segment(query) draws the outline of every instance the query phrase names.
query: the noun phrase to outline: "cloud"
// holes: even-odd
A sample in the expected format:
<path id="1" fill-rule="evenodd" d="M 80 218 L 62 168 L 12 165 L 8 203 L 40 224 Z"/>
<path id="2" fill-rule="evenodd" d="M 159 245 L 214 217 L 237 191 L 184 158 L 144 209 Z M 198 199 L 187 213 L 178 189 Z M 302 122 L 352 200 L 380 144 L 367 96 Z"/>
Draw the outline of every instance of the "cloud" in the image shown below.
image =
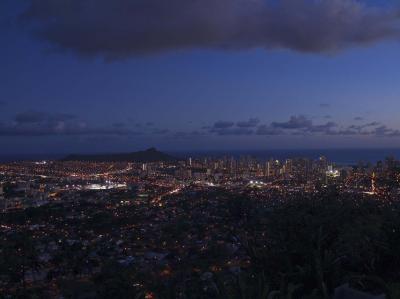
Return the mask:
<path id="1" fill-rule="evenodd" d="M 256 135 L 267 135 L 271 136 L 276 135 L 283 135 L 285 134 L 283 130 L 272 127 L 266 125 L 262 125 L 258 127 L 256 131 Z"/>
<path id="2" fill-rule="evenodd" d="M 312 120 L 311 120 L 306 117 L 302 115 L 298 116 L 291 116 L 288 122 L 273 122 L 272 121 L 271 126 L 275 128 L 288 129 L 298 129 L 310 127 L 312 126 Z"/>
<path id="3" fill-rule="evenodd" d="M 46 117 L 45 113 L 35 112 L 30 111 L 32 112 L 26 112 L 20 113 L 16 115 L 15 120 L 16 122 L 21 124 L 26 123 L 38 123 L 43 121 Z"/>
<path id="4" fill-rule="evenodd" d="M 12 122 L 5 123 L 0 121 L 0 136 L 25 136 L 29 137 L 38 136 L 84 136 L 85 138 L 100 137 L 102 136 L 111 138 L 125 136 L 135 136 L 139 135 L 146 136 L 155 135 L 160 136 L 165 136 L 169 138 L 195 138 L 214 135 L 221 136 L 248 136 L 252 135 L 265 136 L 293 136 L 297 135 L 316 136 L 361 136 L 384 137 L 400 137 L 400 130 L 389 127 L 376 121 L 360 124 L 341 125 L 333 121 L 329 121 L 324 123 L 314 123 L 311 119 L 301 115 L 297 116 L 292 116 L 286 121 L 277 122 L 276 121 L 265 124 L 259 124 L 259 119 L 251 118 L 247 121 L 238 122 L 228 121 L 217 121 L 211 126 L 203 126 L 201 130 L 173 132 L 165 128 L 150 128 L 142 127 L 142 131 L 136 131 L 126 124 L 119 121 L 108 126 L 92 126 L 81 120 L 75 115 L 59 113 L 48 113 L 37 111 L 26 111 L 17 114 Z"/>
<path id="5" fill-rule="evenodd" d="M 218 121 L 214 123 L 213 128 L 214 129 L 223 129 L 230 128 L 234 126 L 234 122 L 228 121 Z"/>
<path id="6" fill-rule="evenodd" d="M 346 127 L 342 128 L 338 130 L 334 130 L 326 131 L 327 135 L 350 136 L 362 136 L 385 137 L 400 137 L 400 130 L 387 127 L 386 125 L 382 125 L 378 122 L 372 122 L 367 124 L 359 125 L 350 125 Z"/>
<path id="7" fill-rule="evenodd" d="M 281 48 L 313 53 L 332 52 L 354 46 L 366 45 L 386 39 L 399 39 L 399 15 L 397 7 L 387 8 L 374 7 L 361 0 L 189 0 L 95 0 L 71 0 L 67 1 L 41 0 L 29 0 L 30 4 L 22 17 L 24 21 L 34 24 L 35 35 L 61 49 L 71 50 L 84 56 L 102 55 L 110 60 L 132 56 L 178 50 L 197 49 L 223 49 L 236 50 L 258 48 Z"/>
<path id="8" fill-rule="evenodd" d="M 259 121 L 256 119 L 249 119 L 248 121 L 242 122 L 237 122 L 235 128 L 235 122 L 231 121 L 216 121 L 212 127 L 207 126 L 203 126 L 202 129 L 207 131 L 212 134 L 216 133 L 215 134 L 223 136 L 226 135 L 249 135 L 253 134 L 253 130 L 251 128 L 255 126 Z"/>
<path id="9" fill-rule="evenodd" d="M 362 117 L 354 117 L 355 122 L 356 121 L 361 121 L 365 119 Z"/>
<path id="10" fill-rule="evenodd" d="M 364 125 L 364 127 L 372 127 L 380 125 L 380 123 L 375 121 L 373 122 L 371 122 Z"/>
<path id="11" fill-rule="evenodd" d="M 142 133 L 140 132 L 136 132 L 122 126 L 114 124 L 109 127 L 91 127 L 85 122 L 80 120 L 74 115 L 59 113 L 49 114 L 49 113 L 34 111 L 18 113 L 15 117 L 13 123 L 0 123 L 0 136 L 46 136 L 69 135 L 91 136 L 98 135 L 111 135 L 115 136 L 130 135 L 137 135 Z"/>
<path id="12" fill-rule="evenodd" d="M 247 121 L 241 121 L 236 123 L 237 127 L 244 128 L 249 128 L 256 127 L 260 122 L 261 121 L 257 118 L 251 118 Z"/>
<path id="13" fill-rule="evenodd" d="M 305 128 L 304 132 L 313 133 L 323 133 L 327 134 L 332 131 L 332 130 L 338 126 L 335 122 L 334 122 L 331 121 L 324 124 L 316 125 L 310 125 L 310 126 Z"/>
<path id="14" fill-rule="evenodd" d="M 373 127 L 376 127 L 382 125 L 378 122 L 371 122 L 369 123 L 368 123 L 360 125 L 356 125 L 354 124 L 347 127 L 348 130 L 352 130 L 361 133 L 363 133 L 363 130 Z"/>
<path id="15" fill-rule="evenodd" d="M 115 122 L 117 123 L 113 123 L 112 126 L 115 128 L 121 128 L 126 127 L 126 124 L 123 122 Z"/>
<path id="16" fill-rule="evenodd" d="M 388 128 L 387 126 L 383 125 L 374 129 L 371 133 L 372 133 L 377 136 L 384 137 L 399 137 L 400 135 L 400 131 L 396 129 Z"/>
<path id="17" fill-rule="evenodd" d="M 138 135 L 143 133 L 137 132 L 126 129 L 107 128 L 101 127 L 86 127 L 85 125 L 75 124 L 77 125 L 63 124 L 61 123 L 51 127 L 41 126 L 29 126 L 31 127 L 14 126 L 0 125 L 0 136 L 64 136 L 68 135 L 72 136 L 87 135 L 112 135 L 117 136 Z"/>
<path id="18" fill-rule="evenodd" d="M 301 134 L 318 133 L 324 133 L 324 134 L 328 133 L 336 127 L 339 126 L 335 122 L 331 121 L 321 124 L 314 124 L 312 120 L 302 115 L 297 116 L 291 116 L 289 120 L 285 122 L 272 122 L 270 127 L 277 129 L 281 129 L 291 131 L 291 134 L 297 135 Z"/>
<path id="19" fill-rule="evenodd" d="M 188 139 L 198 137 L 205 136 L 205 134 L 196 130 L 189 132 L 181 131 L 175 132 L 172 137 L 174 138 L 181 139 Z"/>
<path id="20" fill-rule="evenodd" d="M 325 123 L 313 123 L 313 121 L 305 116 L 300 115 L 298 116 L 291 116 L 288 121 L 280 122 L 275 121 L 268 124 L 257 125 L 256 128 L 250 127 L 235 127 L 232 122 L 216 122 L 217 126 L 207 127 L 202 127 L 210 134 L 214 134 L 220 136 L 228 136 L 232 135 L 243 136 L 248 135 L 269 136 L 295 136 L 299 135 L 308 136 L 361 136 L 386 137 L 400 137 L 400 130 L 390 128 L 375 121 L 363 124 L 341 125 L 333 121 L 329 121 Z"/>
<path id="21" fill-rule="evenodd" d="M 156 135 L 165 135 L 169 133 L 170 131 L 167 129 L 154 129 L 152 133 Z"/>
<path id="22" fill-rule="evenodd" d="M 65 114 L 61 113 L 57 114 L 49 114 L 41 112 L 35 111 L 25 111 L 27 112 L 18 113 L 15 117 L 15 121 L 19 124 L 31 124 L 45 122 L 58 122 L 67 121 L 71 120 L 76 119 L 76 116 L 71 114 Z"/>
<path id="23" fill-rule="evenodd" d="M 217 130 L 213 130 L 210 132 L 216 133 L 221 136 L 238 135 L 236 136 L 245 135 L 251 135 L 254 133 L 252 129 L 246 128 L 224 128 L 222 129 Z"/>
<path id="24" fill-rule="evenodd" d="M 106 142 L 117 142 L 121 139 L 117 136 L 100 136 L 96 135 L 94 136 L 88 136 L 81 139 L 81 141 L 86 142 L 90 144 L 98 143 L 103 144 Z"/>
<path id="25" fill-rule="evenodd" d="M 321 103 L 320 106 L 322 108 L 329 108 L 330 106 L 330 104 L 326 103 Z"/>

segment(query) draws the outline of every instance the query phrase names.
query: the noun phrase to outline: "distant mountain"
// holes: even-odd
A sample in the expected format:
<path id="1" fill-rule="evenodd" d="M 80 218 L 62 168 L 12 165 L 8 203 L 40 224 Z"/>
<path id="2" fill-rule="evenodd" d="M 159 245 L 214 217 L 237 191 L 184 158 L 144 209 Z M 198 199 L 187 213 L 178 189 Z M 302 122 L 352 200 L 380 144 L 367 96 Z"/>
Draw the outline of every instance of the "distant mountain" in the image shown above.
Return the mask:
<path id="1" fill-rule="evenodd" d="M 106 154 L 84 155 L 70 155 L 61 160 L 64 161 L 74 161 L 97 162 L 138 162 L 142 163 L 153 162 L 165 162 L 176 161 L 177 159 L 165 153 L 161 152 L 154 148 L 150 148 L 146 150 L 128 153 Z"/>

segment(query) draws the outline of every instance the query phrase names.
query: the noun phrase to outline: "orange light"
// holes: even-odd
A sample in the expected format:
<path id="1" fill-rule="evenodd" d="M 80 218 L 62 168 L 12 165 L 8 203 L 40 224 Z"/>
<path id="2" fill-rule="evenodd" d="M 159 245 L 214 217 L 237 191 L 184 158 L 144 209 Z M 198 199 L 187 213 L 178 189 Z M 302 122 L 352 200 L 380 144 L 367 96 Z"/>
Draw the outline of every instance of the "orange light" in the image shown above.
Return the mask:
<path id="1" fill-rule="evenodd" d="M 145 299 L 155 299 L 155 297 L 154 293 L 150 292 L 149 292 L 145 294 Z"/>

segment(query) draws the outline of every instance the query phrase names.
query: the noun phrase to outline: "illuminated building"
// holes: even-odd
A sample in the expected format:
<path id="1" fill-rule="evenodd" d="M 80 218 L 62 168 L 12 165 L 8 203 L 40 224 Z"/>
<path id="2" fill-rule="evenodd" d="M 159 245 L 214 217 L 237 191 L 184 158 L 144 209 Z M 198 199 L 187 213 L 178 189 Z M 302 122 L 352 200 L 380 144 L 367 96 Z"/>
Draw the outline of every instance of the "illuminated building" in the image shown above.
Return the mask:
<path id="1" fill-rule="evenodd" d="M 373 172 L 371 180 L 371 192 L 372 194 L 376 194 L 376 176 L 375 172 Z"/>
<path id="2" fill-rule="evenodd" d="M 4 188 L 1 184 L 0 187 L 0 200 L 4 199 Z"/>

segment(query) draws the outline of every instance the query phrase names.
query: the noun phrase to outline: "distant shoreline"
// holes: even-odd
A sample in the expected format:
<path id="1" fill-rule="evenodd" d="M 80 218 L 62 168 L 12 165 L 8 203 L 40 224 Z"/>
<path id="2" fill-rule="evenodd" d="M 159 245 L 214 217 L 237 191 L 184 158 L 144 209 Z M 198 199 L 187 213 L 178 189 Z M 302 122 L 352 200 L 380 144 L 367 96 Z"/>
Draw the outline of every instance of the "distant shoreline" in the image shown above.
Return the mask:
<path id="1" fill-rule="evenodd" d="M 388 157 L 392 156 L 398 159 L 400 158 L 400 148 L 392 149 L 394 148 L 380 149 L 299 149 L 291 150 L 287 149 L 277 150 L 265 150 L 243 151 L 209 151 L 175 152 L 174 154 L 179 157 L 186 157 L 190 156 L 194 158 L 209 156 L 217 157 L 230 156 L 234 156 L 235 158 L 248 155 L 263 160 L 276 159 L 280 160 L 298 158 L 302 158 L 317 159 L 322 156 L 326 157 L 331 162 L 340 165 L 356 165 L 361 161 L 367 163 L 375 163 Z"/>
<path id="2" fill-rule="evenodd" d="M 380 160 L 383 160 L 387 157 L 392 156 L 399 159 L 400 157 L 400 148 L 396 149 L 300 149 L 290 150 L 286 149 L 278 150 L 236 150 L 230 151 L 226 150 L 204 151 L 165 151 L 165 153 L 173 155 L 179 158 L 186 158 L 190 157 L 194 158 L 209 157 L 215 157 L 232 156 L 236 158 L 243 156 L 251 156 L 261 160 L 276 159 L 282 160 L 292 158 L 303 158 L 316 159 L 321 156 L 325 156 L 330 162 L 340 165 L 356 165 L 361 161 L 367 163 L 375 163 Z M 24 161 L 57 160 L 64 158 L 67 154 L 25 154 L 3 155 L 0 154 L 0 162 L 2 163 Z"/>

